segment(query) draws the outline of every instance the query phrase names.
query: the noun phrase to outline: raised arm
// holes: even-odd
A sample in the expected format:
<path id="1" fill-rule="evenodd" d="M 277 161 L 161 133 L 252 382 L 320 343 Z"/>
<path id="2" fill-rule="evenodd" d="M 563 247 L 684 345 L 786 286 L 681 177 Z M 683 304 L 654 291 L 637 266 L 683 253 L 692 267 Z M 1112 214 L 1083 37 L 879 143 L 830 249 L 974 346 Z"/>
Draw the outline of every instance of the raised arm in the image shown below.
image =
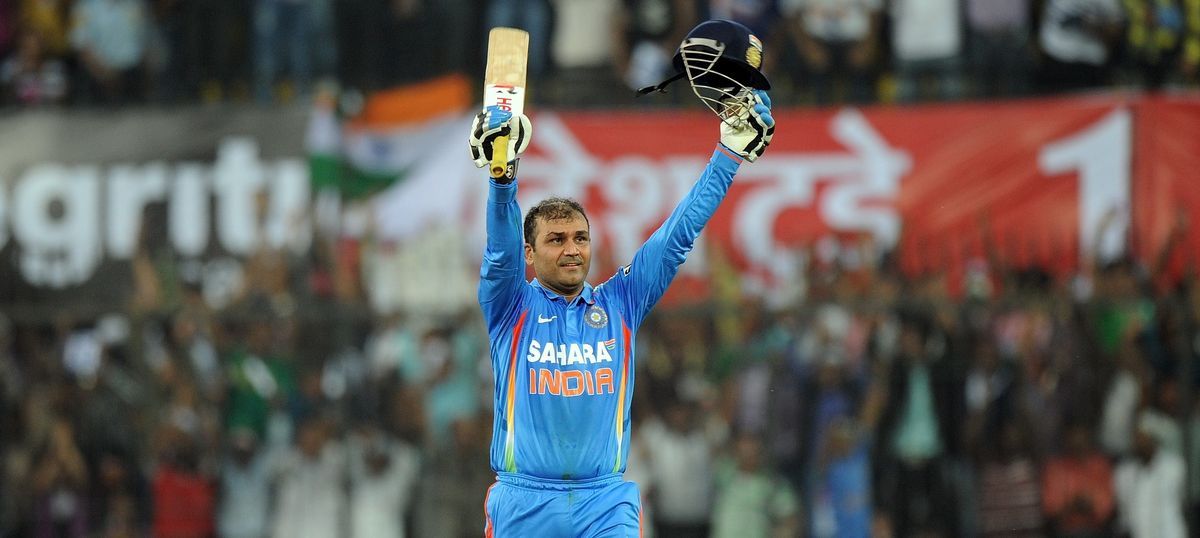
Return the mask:
<path id="1" fill-rule="evenodd" d="M 513 177 L 490 178 L 486 215 L 486 242 L 481 266 L 478 299 L 490 331 L 502 321 L 513 306 L 525 282 L 524 271 L 521 211 L 516 201 L 517 183 L 514 172 Z M 478 166 L 485 166 L 491 159 L 491 142 L 497 137 L 515 131 L 514 142 L 509 145 L 509 159 L 515 171 L 517 156 L 528 146 L 531 132 L 529 120 L 523 114 L 514 118 L 511 113 L 492 107 L 477 115 L 472 125 L 470 144 L 473 158 Z"/>
<path id="2" fill-rule="evenodd" d="M 502 184 L 493 179 L 490 183 L 486 213 L 486 242 L 481 266 L 478 299 L 490 324 L 495 307 L 510 304 L 524 282 L 524 272 L 521 212 L 516 200 L 517 181 Z"/>
<path id="3" fill-rule="evenodd" d="M 613 281 L 625 293 L 632 310 L 631 323 L 638 324 L 665 292 L 703 228 L 712 216 L 725 196 L 739 167 L 744 160 L 754 161 L 764 150 L 774 133 L 774 120 L 770 114 L 770 99 L 764 91 L 755 91 L 752 106 L 747 108 L 742 118 L 721 123 L 721 139 L 708 164 L 696 183 L 665 221 L 638 250 L 630 264 L 619 271 Z"/>

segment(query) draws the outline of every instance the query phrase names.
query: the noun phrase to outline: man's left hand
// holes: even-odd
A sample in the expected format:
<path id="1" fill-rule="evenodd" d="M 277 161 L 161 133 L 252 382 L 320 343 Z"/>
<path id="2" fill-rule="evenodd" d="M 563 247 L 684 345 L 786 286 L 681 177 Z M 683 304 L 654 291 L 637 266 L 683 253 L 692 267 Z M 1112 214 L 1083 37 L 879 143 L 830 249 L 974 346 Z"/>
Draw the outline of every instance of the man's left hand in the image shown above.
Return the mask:
<path id="1" fill-rule="evenodd" d="M 749 162 L 753 162 L 762 155 L 772 138 L 775 128 L 775 121 L 770 113 L 771 100 L 764 90 L 754 90 L 747 98 L 747 102 L 735 116 L 722 121 L 720 143 Z"/>

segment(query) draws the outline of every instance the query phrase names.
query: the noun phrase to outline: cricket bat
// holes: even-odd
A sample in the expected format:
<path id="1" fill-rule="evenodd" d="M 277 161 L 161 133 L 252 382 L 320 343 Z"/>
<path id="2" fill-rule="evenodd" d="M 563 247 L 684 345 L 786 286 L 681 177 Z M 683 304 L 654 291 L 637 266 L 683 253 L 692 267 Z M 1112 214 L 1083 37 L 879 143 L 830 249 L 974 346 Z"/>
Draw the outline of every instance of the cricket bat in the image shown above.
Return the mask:
<path id="1" fill-rule="evenodd" d="M 523 113 L 525 92 L 529 36 L 526 31 L 507 27 L 497 27 L 490 30 L 488 44 L 484 88 L 484 107 L 497 106 L 516 115 Z M 506 136 L 500 136 L 493 143 L 493 156 L 489 168 L 491 177 L 498 178 L 508 176 L 510 180 L 515 171 L 509 169 L 507 161 L 507 150 L 510 139 Z"/>

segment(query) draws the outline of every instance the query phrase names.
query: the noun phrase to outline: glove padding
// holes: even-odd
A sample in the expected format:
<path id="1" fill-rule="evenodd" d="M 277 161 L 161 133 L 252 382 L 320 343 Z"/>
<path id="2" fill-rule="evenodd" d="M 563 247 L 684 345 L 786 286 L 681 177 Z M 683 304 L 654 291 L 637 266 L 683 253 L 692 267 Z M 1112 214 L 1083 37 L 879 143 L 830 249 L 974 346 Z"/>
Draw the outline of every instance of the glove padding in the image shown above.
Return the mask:
<path id="1" fill-rule="evenodd" d="M 770 113 L 771 100 L 764 90 L 755 90 L 746 96 L 746 104 L 734 104 L 739 110 L 730 117 L 722 121 L 720 128 L 720 143 L 749 162 L 753 162 L 762 155 L 772 138 L 775 128 L 775 121 Z"/>
<path id="2" fill-rule="evenodd" d="M 510 136 L 506 161 L 512 162 L 527 149 L 531 138 L 532 127 L 528 117 L 522 114 L 514 116 L 511 112 L 492 105 L 476 115 L 473 121 L 469 140 L 471 155 L 477 167 L 485 167 L 492 161 L 493 143 L 498 136 L 508 136 L 515 131 L 515 136 Z"/>

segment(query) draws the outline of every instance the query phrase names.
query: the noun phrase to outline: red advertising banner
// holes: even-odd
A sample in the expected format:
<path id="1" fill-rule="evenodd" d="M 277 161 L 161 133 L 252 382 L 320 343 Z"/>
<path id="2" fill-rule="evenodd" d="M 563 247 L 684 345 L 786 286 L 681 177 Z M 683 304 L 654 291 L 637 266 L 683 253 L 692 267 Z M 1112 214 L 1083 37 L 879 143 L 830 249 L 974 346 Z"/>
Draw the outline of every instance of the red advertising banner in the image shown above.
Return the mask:
<path id="1" fill-rule="evenodd" d="M 1038 265 L 1064 276 L 1096 253 L 1108 259 L 1123 253 L 1131 223 L 1137 214 L 1135 254 L 1160 242 L 1170 221 L 1161 208 L 1139 206 L 1144 200 L 1200 207 L 1200 198 L 1184 171 L 1200 169 L 1196 134 L 1200 129 L 1200 101 L 1173 102 L 1106 96 L 998 103 L 777 112 L 778 129 L 772 146 L 759 162 L 743 165 L 725 202 L 704 231 L 705 242 L 716 242 L 755 287 L 771 289 L 797 277 L 794 255 L 833 239 L 870 238 L 885 248 L 897 247 L 903 269 L 909 272 L 948 271 L 955 282 L 966 260 L 989 252 L 1016 266 Z M 552 192 L 578 196 L 593 215 L 596 236 L 614 259 L 597 261 L 596 279 L 630 258 L 633 250 L 662 220 L 702 170 L 703 158 L 717 139 L 716 119 L 696 112 L 646 113 L 566 113 L 538 116 L 540 141 L 522 166 L 524 198 L 531 201 Z M 1168 123 L 1161 136 L 1143 138 L 1143 112 L 1149 122 Z M 671 295 L 702 293 L 702 281 L 677 284 Z M 1172 164 L 1149 169 L 1140 153 L 1155 153 Z M 704 275 L 705 245 L 688 260 Z M 1144 184 L 1137 181 L 1151 172 L 1159 175 Z"/>
<path id="2" fill-rule="evenodd" d="M 965 267 L 985 254 L 1009 265 L 1046 267 L 1056 276 L 1069 276 L 1085 262 L 1131 253 L 1151 265 L 1161 257 L 1169 270 L 1158 284 L 1167 286 L 1200 264 L 1200 148 L 1200 96 L 1106 95 L 1022 101 L 833 109 L 777 109 L 777 135 L 763 159 L 742 166 L 727 197 L 701 237 L 665 300 L 678 302 L 707 298 L 715 261 L 727 259 L 746 290 L 780 298 L 797 289 L 807 260 L 853 259 L 891 249 L 909 274 L 944 273 L 953 292 L 961 286 Z M 345 224 L 341 234 L 370 233 L 388 248 L 372 263 L 396 265 L 371 282 L 382 308 L 414 305 L 388 275 L 403 273 L 416 291 L 434 289 L 415 276 L 425 269 L 429 282 L 442 282 L 448 272 L 473 282 L 483 244 L 485 189 L 479 172 L 465 156 L 462 138 L 470 113 L 450 114 L 425 124 L 355 135 L 340 147 L 336 120 L 313 115 L 309 129 L 314 154 L 399 174 L 394 184 L 342 218 L 312 189 L 311 170 L 298 155 L 301 137 L 282 138 L 268 128 L 288 118 L 253 109 L 184 139 L 163 135 L 196 122 L 190 113 L 169 110 L 142 113 L 122 123 L 120 139 L 171 141 L 149 146 L 112 145 L 112 122 L 90 117 L 28 115 L 0 118 L 0 133 L 54 128 L 65 120 L 74 134 L 69 145 L 29 138 L 0 157 L 0 250 L 10 262 L 1 266 L 0 303 L 31 304 L 53 300 L 89 297 L 122 300 L 128 265 L 144 235 L 182 259 L 207 263 L 245 256 L 260 244 L 302 252 L 310 247 L 317 222 Z M 522 159 L 520 201 L 525 209 L 548 195 L 575 197 L 587 207 L 597 248 L 591 279 L 601 281 L 630 259 L 697 180 L 720 136 L 716 117 L 699 107 L 691 110 L 535 111 L 533 146 Z M 461 249 L 448 266 L 418 263 L 426 247 L 433 251 Z M 423 301 L 447 302 L 444 297 L 427 294 Z"/>
<path id="3" fill-rule="evenodd" d="M 1135 109 L 1135 133 L 1133 198 L 1136 203 L 1133 218 L 1133 250 L 1139 257 L 1153 263 L 1165 255 L 1166 275 L 1173 278 L 1196 271 L 1200 256 L 1200 235 L 1194 228 L 1200 223 L 1200 100 L 1163 97 L 1155 97 L 1142 100 Z"/>

